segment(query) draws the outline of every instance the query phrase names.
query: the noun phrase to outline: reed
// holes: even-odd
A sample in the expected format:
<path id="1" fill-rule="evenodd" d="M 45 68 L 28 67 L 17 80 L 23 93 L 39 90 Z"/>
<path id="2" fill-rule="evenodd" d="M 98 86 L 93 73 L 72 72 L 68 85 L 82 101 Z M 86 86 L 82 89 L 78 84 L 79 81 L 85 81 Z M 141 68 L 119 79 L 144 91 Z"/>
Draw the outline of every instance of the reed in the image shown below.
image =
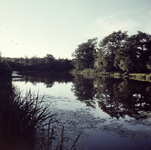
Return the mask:
<path id="1" fill-rule="evenodd" d="M 16 88 L 14 86 L 12 89 L 12 85 L 10 81 L 4 83 L 2 80 L 0 82 L 2 86 L 2 89 L 0 85 L 0 140 L 1 146 L 0 144 L 0 149 L 16 149 L 45 150 L 49 150 L 54 149 L 58 150 L 63 149 L 67 149 L 64 145 L 64 126 L 60 132 L 58 128 L 54 130 L 53 123 L 57 122 L 56 118 L 55 120 L 57 114 L 52 113 L 50 110 L 50 104 L 47 104 L 45 100 L 45 96 L 43 95 L 36 94 L 31 92 L 31 90 L 27 91 L 25 94 Z M 80 134 L 75 140 L 70 148 L 72 150 L 80 136 Z M 60 141 L 55 138 L 59 132 L 60 134 Z M 53 143 L 57 143 L 57 147 L 54 147 Z M 54 131 L 58 129 L 58 132 Z"/>
<path id="2" fill-rule="evenodd" d="M 23 147 L 25 148 L 34 147 L 36 138 L 36 133 L 41 128 L 46 125 L 46 121 L 49 120 L 49 123 L 54 122 L 54 114 L 50 111 L 49 104 L 43 103 L 45 102 L 44 97 L 33 93 L 29 90 L 24 96 L 22 92 L 21 92 L 15 88 L 12 88 L 14 89 L 8 91 L 5 89 L 1 90 L 0 101 L 1 105 L 0 106 L 0 123 L 1 121 L 0 128 L 0 132 L 2 139 L 0 139 L 0 141 L 4 144 L 0 146 L 0 148 L 6 148 Z"/>

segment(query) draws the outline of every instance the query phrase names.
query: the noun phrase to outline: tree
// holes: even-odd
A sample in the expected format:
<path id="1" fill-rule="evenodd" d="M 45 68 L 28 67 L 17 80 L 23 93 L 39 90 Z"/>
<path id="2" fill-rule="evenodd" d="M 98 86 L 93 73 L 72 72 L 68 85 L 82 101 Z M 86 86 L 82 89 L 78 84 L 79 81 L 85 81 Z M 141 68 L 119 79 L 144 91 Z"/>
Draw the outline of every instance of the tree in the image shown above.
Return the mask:
<path id="1" fill-rule="evenodd" d="M 102 72 L 106 71 L 104 72 L 113 71 L 114 69 L 113 63 L 114 57 L 113 59 L 114 55 L 111 54 L 111 55 L 107 53 L 107 54 L 103 51 L 99 50 L 99 56 L 97 62 L 95 64 L 96 69 L 97 67 L 97 71 L 104 71 Z"/>
<path id="2" fill-rule="evenodd" d="M 137 60 L 136 51 L 134 47 L 133 49 L 132 43 L 129 42 L 125 40 L 125 42 L 123 46 L 123 48 L 122 46 L 119 50 L 118 48 L 117 51 L 115 55 L 114 61 L 114 65 L 118 70 L 118 68 L 125 72 L 126 74 L 133 70 L 133 71 L 136 70 Z"/>
<path id="3" fill-rule="evenodd" d="M 99 56 L 97 62 L 95 64 L 99 72 L 100 71 L 108 71 L 110 72 L 123 70 L 125 73 L 132 72 L 146 72 L 150 67 L 151 47 L 151 35 L 138 31 L 138 33 L 134 35 L 130 36 L 127 35 L 127 32 L 123 32 L 119 31 L 118 32 L 114 32 L 108 36 L 107 36 L 100 42 L 99 47 L 100 47 L 98 51 Z"/>
<path id="4" fill-rule="evenodd" d="M 151 35 L 144 33 L 140 31 L 139 30 L 136 36 L 135 34 L 136 42 L 135 46 L 138 46 L 136 47 L 138 62 L 139 62 L 138 65 L 139 70 L 137 71 L 142 72 L 146 72 L 147 70 L 147 66 L 146 66 L 149 61 L 150 61 L 151 53 Z"/>
<path id="5" fill-rule="evenodd" d="M 107 36 L 101 41 L 100 40 L 99 47 L 100 47 L 98 51 L 99 56 L 97 61 L 98 61 L 97 65 L 97 69 L 103 71 L 112 71 L 116 70 L 115 66 L 114 65 L 114 60 L 118 49 L 122 48 L 124 43 L 125 43 L 125 39 L 127 36 L 127 32 L 123 32 L 119 31 L 118 32 L 114 32 L 111 34 Z"/>
<path id="6" fill-rule="evenodd" d="M 5 59 L 1 57 L 1 52 L 0 55 L 0 77 L 2 77 L 7 78 L 7 77 L 11 78 L 11 72 L 12 74 L 11 69 L 11 68 Z"/>
<path id="7" fill-rule="evenodd" d="M 55 57 L 52 55 L 51 54 L 47 54 L 45 58 L 45 63 L 49 65 L 51 64 L 55 61 Z"/>
<path id="8" fill-rule="evenodd" d="M 146 66 L 148 61 L 149 63 L 149 58 L 151 55 L 150 42 L 151 44 L 151 35 L 138 31 L 139 32 L 135 35 L 130 36 L 125 38 L 125 43 L 124 43 L 122 48 L 118 49 L 116 55 L 114 63 L 115 66 L 118 67 L 124 71 L 129 72 L 129 71 L 136 72 L 142 72 L 147 71 L 147 67 Z"/>
<path id="9" fill-rule="evenodd" d="M 97 51 L 96 53 L 97 45 L 96 47 L 97 42 L 97 38 L 92 38 L 94 39 L 90 39 L 85 43 L 81 43 L 83 44 L 78 45 L 78 47 L 72 55 L 73 59 L 72 63 L 76 69 L 77 70 L 82 70 L 86 68 L 93 68 L 95 60 L 96 60 L 97 56 Z"/>
<path id="10" fill-rule="evenodd" d="M 127 36 L 128 36 L 126 31 L 124 32 L 123 33 L 120 29 L 118 32 L 114 32 L 111 34 L 110 34 L 103 39 L 99 44 L 99 45 L 101 49 L 101 50 L 105 51 L 105 53 L 111 54 L 115 54 L 117 50 L 118 49 L 122 47 L 124 46 L 122 45 L 126 42 L 124 41 Z"/>
<path id="11" fill-rule="evenodd" d="M 120 60 L 118 64 L 118 67 L 126 73 L 123 74 L 127 74 L 132 70 L 133 64 L 132 66 L 133 63 L 132 62 L 133 60 L 128 56 L 124 56 L 121 58 L 120 56 Z M 117 58 L 117 56 L 115 59 L 116 62 Z"/>
<path id="12" fill-rule="evenodd" d="M 146 64 L 147 69 L 151 71 L 151 57 L 149 57 L 149 60 Z"/>

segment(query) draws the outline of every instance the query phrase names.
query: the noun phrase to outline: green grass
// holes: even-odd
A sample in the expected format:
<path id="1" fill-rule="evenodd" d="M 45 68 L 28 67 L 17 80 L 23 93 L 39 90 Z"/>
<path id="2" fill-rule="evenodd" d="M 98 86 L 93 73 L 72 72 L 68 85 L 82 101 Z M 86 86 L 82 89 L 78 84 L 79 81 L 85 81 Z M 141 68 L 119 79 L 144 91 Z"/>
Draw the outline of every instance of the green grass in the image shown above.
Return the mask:
<path id="1" fill-rule="evenodd" d="M 95 70 L 90 68 L 86 68 L 88 69 L 84 69 L 84 70 L 79 72 L 79 74 L 81 74 L 86 78 L 94 78 L 95 76 Z"/>
<path id="2" fill-rule="evenodd" d="M 124 76 L 122 74 L 118 73 L 114 73 L 111 75 L 115 78 L 122 78 Z"/>
<path id="3" fill-rule="evenodd" d="M 151 82 L 151 72 L 150 74 L 142 73 L 130 73 L 127 75 L 122 74 L 117 72 L 116 73 L 108 72 L 103 72 L 95 71 L 94 69 L 88 68 L 89 69 L 85 69 L 82 71 L 78 71 L 74 70 L 73 73 L 74 75 L 78 74 L 82 74 L 84 77 L 89 78 L 95 78 L 96 76 L 99 77 L 107 77 L 122 78 L 127 78 L 140 81 L 144 81 Z"/>
<path id="4" fill-rule="evenodd" d="M 151 82 L 151 74 L 139 73 L 130 73 L 129 76 L 130 80 L 131 79 L 142 81 L 146 81 Z"/>
<path id="5" fill-rule="evenodd" d="M 77 74 L 77 70 L 75 69 L 74 69 L 70 71 L 70 74 L 74 76 Z"/>
<path id="6" fill-rule="evenodd" d="M 147 74 L 146 76 L 146 80 L 151 82 L 151 74 Z"/>

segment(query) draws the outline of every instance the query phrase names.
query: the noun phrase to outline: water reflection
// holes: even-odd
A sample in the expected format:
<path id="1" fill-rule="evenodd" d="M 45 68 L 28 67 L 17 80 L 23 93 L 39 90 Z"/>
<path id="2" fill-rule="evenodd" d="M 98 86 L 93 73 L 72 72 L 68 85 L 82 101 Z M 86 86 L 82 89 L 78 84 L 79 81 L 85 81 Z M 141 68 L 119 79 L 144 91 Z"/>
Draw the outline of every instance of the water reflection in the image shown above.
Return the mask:
<path id="1" fill-rule="evenodd" d="M 55 84 L 53 83 L 57 81 L 59 83 L 67 83 L 72 81 L 73 80 L 73 76 L 68 73 L 58 73 L 50 72 L 52 73 L 48 72 L 40 72 L 36 71 L 38 72 L 20 72 L 17 74 L 22 75 L 22 78 L 17 78 L 17 80 L 14 77 L 14 81 L 20 81 L 25 82 L 25 83 L 30 82 L 34 85 L 36 85 L 38 83 L 44 83 L 48 89 L 49 88 L 50 88 Z"/>
<path id="2" fill-rule="evenodd" d="M 96 81 L 97 85 L 97 97 L 99 100 L 98 102 L 100 107 L 103 111 L 107 113 L 112 117 L 118 118 L 122 117 L 122 118 L 126 116 L 127 115 L 133 118 L 138 119 L 142 118 L 146 119 L 146 118 L 150 117 L 151 109 L 151 103 L 150 99 L 151 95 L 151 84 L 149 83 L 135 81 L 129 80 L 117 80 L 110 78 L 102 79 L 104 78 L 100 79 L 99 79 Z"/>
<path id="3" fill-rule="evenodd" d="M 35 76 L 25 74 L 23 79 L 19 79 L 23 82 L 32 82 L 36 87 L 40 82 L 44 83 L 46 88 L 49 90 L 47 85 L 52 88 L 56 86 L 55 90 L 60 86 L 53 83 L 57 81 L 61 83 L 67 83 L 72 81 L 71 91 L 69 91 L 74 93 L 75 98 L 73 101 L 71 98 L 63 99 L 66 104 L 63 108 L 59 107 L 50 107 L 57 112 L 57 116 L 55 116 L 56 122 L 52 123 L 48 130 L 48 128 L 43 129 L 39 132 L 42 136 L 44 141 L 48 141 L 49 137 L 53 134 L 53 148 L 57 148 L 58 143 L 61 143 L 61 137 L 64 137 L 63 144 L 69 150 L 79 134 L 80 136 L 75 146 L 75 149 L 108 149 L 106 150 L 113 149 L 147 149 L 151 148 L 150 142 L 151 136 L 151 123 L 150 119 L 151 115 L 151 103 L 150 99 L 151 95 L 151 83 L 145 82 L 141 82 L 130 80 L 121 79 L 103 78 L 86 79 L 79 75 L 74 77 L 65 75 L 66 76 L 60 75 L 41 75 L 39 74 Z M 61 105 L 63 104 L 61 96 L 60 98 L 56 98 L 51 95 L 46 97 L 50 99 L 57 105 L 53 106 Z M 73 110 L 71 106 L 77 104 L 75 102 L 80 102 L 80 107 Z M 42 146 L 41 150 L 46 148 L 42 144 L 50 142 L 43 142 L 41 141 L 37 149 Z M 91 112 L 97 112 L 98 113 L 97 117 Z M 58 97 L 60 97 L 59 93 L 62 93 L 59 87 Z M 64 126 L 64 134 L 61 133 Z M 67 109 L 68 105 L 71 109 Z M 103 113 L 108 115 L 102 115 Z M 108 144 L 110 142 L 113 144 Z M 51 149 L 48 145 L 49 149 Z"/>
<path id="4" fill-rule="evenodd" d="M 117 121 L 106 124 L 100 127 L 99 130 L 106 132 L 110 134 L 118 135 L 123 138 L 128 138 L 135 142 L 141 140 L 139 139 L 151 138 L 150 134 L 150 130 L 149 130 L 149 134 L 138 130 L 134 130 L 134 131 L 128 128 L 123 127 L 123 123 L 126 127 L 127 122 L 128 123 L 130 128 L 130 124 L 136 127 L 139 123 L 144 125 L 148 127 L 148 129 L 149 129 L 151 124 L 147 119 L 151 118 L 151 100 L 150 102 L 151 94 L 151 83 L 145 82 L 140 82 L 132 80 L 108 78 L 96 78 L 92 80 L 93 79 L 85 79 L 81 76 L 79 75 L 75 77 L 74 82 L 72 88 L 72 90 L 77 98 L 77 100 L 79 100 L 82 102 L 86 103 L 86 105 L 95 108 L 97 102 L 101 110 L 106 113 L 112 118 L 120 119 L 121 118 L 127 118 L 127 116 L 136 120 L 125 120 L 122 124 L 118 124 Z M 90 145 L 90 146 L 96 147 L 95 146 L 94 144 Z M 92 133 L 92 132 L 89 128 L 89 132 Z M 139 145 L 137 148 L 140 149 Z M 146 122 L 146 124 L 143 123 Z M 141 149 L 143 149 L 142 146 Z M 139 120 L 138 122 L 136 121 Z"/>
<path id="5" fill-rule="evenodd" d="M 73 81 L 72 92 L 73 90 L 75 97 L 76 95 L 77 100 L 79 100 L 85 103 L 86 103 L 86 105 L 91 107 L 94 108 L 95 108 L 95 102 L 94 100 L 96 92 L 96 88 L 94 87 L 93 80 L 91 79 L 86 79 L 82 76 L 81 75 L 77 75 L 77 77 L 76 75 Z"/>
<path id="6" fill-rule="evenodd" d="M 119 119 L 120 117 L 125 118 L 123 117 L 128 116 L 137 119 L 143 118 L 145 119 L 149 117 L 150 117 L 151 111 L 151 103 L 150 99 L 151 95 L 151 83 L 147 82 L 140 82 L 132 80 L 108 78 L 103 78 L 87 79 L 82 76 L 83 75 L 78 75 L 74 77 L 69 74 L 51 74 L 32 72 L 27 72 L 26 74 L 24 73 L 19 73 L 24 75 L 24 78 L 21 78 L 20 81 L 27 82 L 32 82 L 32 83 L 35 87 L 37 83 L 44 83 L 47 89 L 48 87 L 53 87 L 54 83 L 54 82 L 63 83 L 73 82 L 72 87 L 71 89 L 75 96 L 77 100 L 81 101 L 83 104 L 83 102 L 88 106 L 92 108 L 96 108 L 96 107 L 97 102 L 101 110 L 108 114 L 112 117 Z"/>
<path id="7" fill-rule="evenodd" d="M 146 82 L 141 82 L 130 80 L 107 78 L 95 78 L 95 80 L 89 79 L 84 79 L 83 76 L 77 75 L 74 79 L 73 83 L 72 90 L 77 98 L 77 100 L 79 100 L 83 102 L 88 106 L 95 108 L 96 100 L 101 110 L 113 117 L 119 119 L 120 117 L 125 118 L 123 117 L 128 116 L 137 119 L 143 118 L 144 119 L 150 117 L 151 111 L 151 103 L 150 99 L 151 95 L 151 84 Z"/>

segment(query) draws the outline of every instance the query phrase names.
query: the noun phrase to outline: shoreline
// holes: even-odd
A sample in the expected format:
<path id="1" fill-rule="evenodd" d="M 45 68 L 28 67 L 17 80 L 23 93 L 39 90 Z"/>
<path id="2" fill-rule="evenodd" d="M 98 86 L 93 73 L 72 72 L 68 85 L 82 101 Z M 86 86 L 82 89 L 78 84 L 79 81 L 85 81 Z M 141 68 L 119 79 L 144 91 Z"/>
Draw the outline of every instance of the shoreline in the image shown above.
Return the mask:
<path id="1" fill-rule="evenodd" d="M 114 72 L 97 72 L 93 69 L 86 69 L 82 71 L 76 71 L 74 70 L 70 72 L 74 75 L 75 74 L 79 74 L 84 75 L 84 76 L 89 78 L 100 77 L 106 77 L 121 78 L 126 78 L 139 81 L 151 82 L 151 73 L 130 73 L 126 75 L 116 72 L 112 73 Z"/>

